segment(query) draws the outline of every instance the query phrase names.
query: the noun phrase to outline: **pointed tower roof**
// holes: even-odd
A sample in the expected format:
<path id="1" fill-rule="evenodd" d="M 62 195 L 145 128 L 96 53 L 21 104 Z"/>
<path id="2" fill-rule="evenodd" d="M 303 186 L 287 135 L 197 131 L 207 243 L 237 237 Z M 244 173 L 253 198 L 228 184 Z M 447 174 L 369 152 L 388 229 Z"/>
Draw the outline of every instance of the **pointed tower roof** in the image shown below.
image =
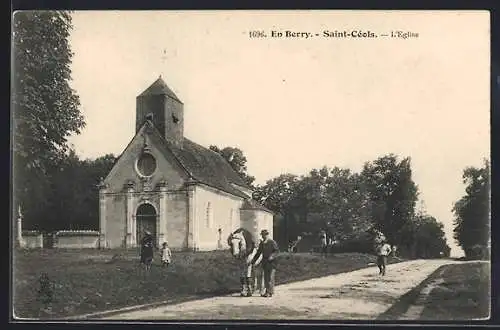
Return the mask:
<path id="1" fill-rule="evenodd" d="M 166 95 L 172 98 L 181 103 L 182 103 L 172 90 L 169 88 L 160 75 L 159 78 L 144 91 L 138 96 L 157 95 Z"/>

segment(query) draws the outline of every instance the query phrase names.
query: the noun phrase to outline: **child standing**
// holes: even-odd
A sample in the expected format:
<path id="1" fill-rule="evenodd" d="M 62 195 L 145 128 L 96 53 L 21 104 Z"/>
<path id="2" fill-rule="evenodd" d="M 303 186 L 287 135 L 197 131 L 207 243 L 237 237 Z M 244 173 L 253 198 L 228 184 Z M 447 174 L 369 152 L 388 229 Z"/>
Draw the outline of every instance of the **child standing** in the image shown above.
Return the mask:
<path id="1" fill-rule="evenodd" d="M 168 266 L 171 262 L 171 251 L 168 246 L 167 242 L 162 243 L 161 256 L 162 267 L 168 267 Z"/>

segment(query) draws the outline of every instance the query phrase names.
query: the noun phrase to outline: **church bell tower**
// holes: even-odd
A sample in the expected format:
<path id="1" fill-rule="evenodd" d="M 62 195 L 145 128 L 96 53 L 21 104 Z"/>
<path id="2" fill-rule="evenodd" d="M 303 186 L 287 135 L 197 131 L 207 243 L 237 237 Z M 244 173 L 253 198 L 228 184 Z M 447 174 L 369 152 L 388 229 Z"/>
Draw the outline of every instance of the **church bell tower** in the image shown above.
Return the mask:
<path id="1" fill-rule="evenodd" d="M 146 120 L 150 120 L 168 142 L 182 149 L 184 125 L 184 115 L 183 104 L 170 88 L 167 85 L 160 76 L 155 82 L 136 98 L 136 134 Z"/>

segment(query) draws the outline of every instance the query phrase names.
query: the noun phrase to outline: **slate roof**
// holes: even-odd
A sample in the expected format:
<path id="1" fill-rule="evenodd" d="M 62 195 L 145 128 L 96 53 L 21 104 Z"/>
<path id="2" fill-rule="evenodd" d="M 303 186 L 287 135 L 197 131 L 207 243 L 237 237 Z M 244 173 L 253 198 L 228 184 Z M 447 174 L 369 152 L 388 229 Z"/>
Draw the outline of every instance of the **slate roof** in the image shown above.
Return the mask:
<path id="1" fill-rule="evenodd" d="M 182 102 L 168 86 L 164 81 L 161 76 L 159 78 L 144 91 L 138 96 L 142 96 L 151 95 L 166 95 L 176 100 L 181 103 L 183 103 Z"/>
<path id="2" fill-rule="evenodd" d="M 245 188 L 251 189 L 240 176 L 236 173 L 225 159 L 221 155 L 198 144 L 184 137 L 183 147 L 180 148 L 164 140 L 167 146 L 181 164 L 189 173 L 194 179 L 200 182 L 227 192 L 237 196 L 246 198 L 248 196 L 231 185 L 231 183 L 241 186 Z"/>

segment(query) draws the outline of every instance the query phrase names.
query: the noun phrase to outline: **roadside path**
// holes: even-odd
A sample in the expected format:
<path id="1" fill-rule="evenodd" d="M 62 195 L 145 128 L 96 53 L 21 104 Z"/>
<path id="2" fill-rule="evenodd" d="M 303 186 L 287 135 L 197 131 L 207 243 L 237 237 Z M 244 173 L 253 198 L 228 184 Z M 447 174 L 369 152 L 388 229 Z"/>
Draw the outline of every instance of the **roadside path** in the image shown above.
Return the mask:
<path id="1" fill-rule="evenodd" d="M 455 263 L 451 260 L 435 259 L 437 260 L 416 260 L 387 265 L 387 274 L 383 277 L 378 275 L 378 270 L 376 266 L 350 272 L 276 286 L 274 296 L 270 298 L 264 298 L 257 295 L 253 297 L 240 297 L 236 295 L 223 296 L 193 301 L 172 305 L 166 305 L 150 309 L 126 312 L 104 318 L 110 320 L 196 320 L 202 319 L 223 320 L 246 319 L 317 319 L 343 320 L 347 319 L 372 320 L 392 306 L 400 297 L 420 283 L 439 267 L 446 264 Z"/>

